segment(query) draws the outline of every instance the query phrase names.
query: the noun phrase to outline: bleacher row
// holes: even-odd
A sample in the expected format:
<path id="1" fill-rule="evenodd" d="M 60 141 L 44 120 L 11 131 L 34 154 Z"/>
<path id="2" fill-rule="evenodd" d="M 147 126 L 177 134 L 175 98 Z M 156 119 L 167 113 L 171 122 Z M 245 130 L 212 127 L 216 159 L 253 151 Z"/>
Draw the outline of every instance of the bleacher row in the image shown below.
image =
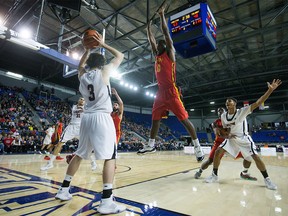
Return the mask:
<path id="1" fill-rule="evenodd" d="M 71 105 L 55 97 L 48 99 L 41 98 L 41 96 L 34 93 L 28 92 L 23 89 L 6 87 L 0 87 L 0 125 L 1 141 L 6 145 L 6 141 L 12 141 L 16 140 L 21 147 L 16 148 L 19 154 L 22 151 L 37 150 L 41 147 L 43 139 L 45 135 L 46 123 L 43 124 L 39 127 L 32 119 L 34 113 L 40 116 L 35 119 L 49 118 L 52 124 L 59 119 L 64 117 L 66 124 L 71 114 Z M 137 150 L 142 147 L 142 143 L 149 138 L 151 122 L 151 114 L 144 114 L 129 112 L 125 111 L 122 123 L 122 133 L 120 149 L 127 150 Z M 178 149 L 182 146 L 176 141 L 183 140 L 183 136 L 188 136 L 188 134 L 183 126 L 174 115 L 168 118 L 163 120 L 159 130 L 157 142 L 159 149 Z M 262 131 L 253 132 L 252 136 L 255 142 L 264 143 L 281 143 L 288 142 L 288 135 L 287 131 L 278 131 L 276 130 Z M 201 143 L 205 143 L 209 142 L 208 136 L 210 135 L 210 140 L 215 138 L 214 134 L 208 134 L 205 132 L 196 132 Z M 28 104 L 23 101 L 24 97 Z M 32 107 L 33 111 L 28 107 Z"/>

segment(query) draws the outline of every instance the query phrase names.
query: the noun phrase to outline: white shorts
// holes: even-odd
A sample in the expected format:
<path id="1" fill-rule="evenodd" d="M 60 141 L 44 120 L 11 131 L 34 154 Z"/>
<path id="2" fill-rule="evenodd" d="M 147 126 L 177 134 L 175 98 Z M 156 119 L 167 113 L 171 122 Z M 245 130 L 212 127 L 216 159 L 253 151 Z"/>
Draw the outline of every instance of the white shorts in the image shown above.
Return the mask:
<path id="1" fill-rule="evenodd" d="M 73 139 L 74 138 L 75 138 L 79 139 L 80 129 L 80 125 L 78 124 L 68 124 L 68 125 L 64 130 L 61 135 L 59 142 L 66 143 L 68 141 Z"/>
<path id="2" fill-rule="evenodd" d="M 51 136 L 48 136 L 46 135 L 43 141 L 43 145 L 47 145 L 51 144 Z"/>
<path id="3" fill-rule="evenodd" d="M 80 132 L 80 136 L 78 148 L 75 154 L 84 159 L 89 159 L 92 151 L 94 150 L 94 153 L 97 160 L 102 159 L 116 159 L 116 133 L 113 121 L 110 113 L 84 113 L 81 122 Z"/>
<path id="4" fill-rule="evenodd" d="M 251 161 L 252 160 L 251 155 L 257 154 L 256 147 L 253 140 L 252 139 L 249 135 L 246 135 L 241 138 L 237 137 L 229 139 L 224 140 L 222 144 L 220 146 L 235 158 L 237 157 L 240 151 L 245 160 Z"/>

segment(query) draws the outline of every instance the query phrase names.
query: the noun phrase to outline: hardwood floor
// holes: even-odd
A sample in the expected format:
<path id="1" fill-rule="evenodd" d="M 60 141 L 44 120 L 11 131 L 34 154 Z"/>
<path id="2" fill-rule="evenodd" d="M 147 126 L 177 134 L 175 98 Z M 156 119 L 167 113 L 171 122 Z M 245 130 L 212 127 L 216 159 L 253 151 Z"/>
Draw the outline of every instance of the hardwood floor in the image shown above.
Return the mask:
<path id="1" fill-rule="evenodd" d="M 278 152 L 277 156 L 261 156 L 267 167 L 269 175 L 279 188 L 275 191 L 268 190 L 265 186 L 263 178 L 253 162 L 249 172 L 259 180 L 249 181 L 241 179 L 239 175 L 242 169 L 242 159 L 235 160 L 229 157 L 223 157 L 219 170 L 219 183 L 206 184 L 203 180 L 211 174 L 212 166 L 204 171 L 200 179 L 194 179 L 194 174 L 201 164 L 196 162 L 195 156 L 185 154 L 181 151 L 167 151 L 143 156 L 139 156 L 135 153 L 120 153 L 117 162 L 117 168 L 113 191 L 117 201 L 127 206 L 127 211 L 118 215 L 182 215 L 205 216 L 213 215 L 244 216 L 269 216 L 288 215 L 288 156 Z M 42 155 L 0 155 L 0 215 L 55 215 L 59 216 L 78 215 L 92 215 L 97 214 L 97 207 L 101 198 L 102 182 L 101 176 L 103 161 L 97 161 L 98 166 L 96 171 L 91 171 L 90 161 L 83 161 L 71 184 L 71 190 L 73 197 L 72 201 L 63 202 L 54 199 L 55 194 L 64 177 L 67 166 L 66 161 L 54 161 L 54 168 L 44 171 L 40 171 L 40 167 L 46 163 Z"/>

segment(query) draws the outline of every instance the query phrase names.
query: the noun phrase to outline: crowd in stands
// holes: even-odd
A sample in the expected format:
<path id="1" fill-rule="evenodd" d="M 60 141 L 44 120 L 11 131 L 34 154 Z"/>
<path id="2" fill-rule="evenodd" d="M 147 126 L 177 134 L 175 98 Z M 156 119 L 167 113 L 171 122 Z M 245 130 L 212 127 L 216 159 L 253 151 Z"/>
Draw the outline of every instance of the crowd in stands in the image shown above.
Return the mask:
<path id="1" fill-rule="evenodd" d="M 14 88 L 2 86 L 0 90 L 0 153 L 36 153 L 41 149 L 46 130 L 50 124 L 55 124 L 60 118 L 64 117 L 64 128 L 70 120 L 71 110 L 71 105 L 54 96 L 53 98 L 42 97 L 40 94 L 29 92 L 20 88 Z M 145 114 L 146 115 L 128 112 L 124 112 L 124 117 L 121 124 L 122 134 L 118 147 L 118 151 L 136 151 L 140 149 L 145 141 L 150 137 L 151 115 Z M 181 130 L 183 126 L 180 125 L 181 129 L 177 130 L 174 124 L 168 124 L 172 122 L 178 122 L 175 116 L 171 116 L 169 120 L 165 121 L 161 124 L 158 136 L 155 143 L 157 150 L 179 150 L 183 149 L 184 145 L 188 145 L 187 141 L 181 139 Z M 283 143 L 288 142 L 288 134 L 287 130 L 261 130 L 253 131 L 252 136 L 255 142 L 270 142 Z M 78 140 L 72 140 L 63 147 L 63 152 L 74 152 L 77 148 L 78 144 Z M 200 142 L 204 143 L 208 141 L 207 133 L 203 132 L 197 132 Z M 41 127 L 37 127 L 32 118 L 35 112 L 41 120 Z M 33 111 L 28 107 L 32 107 Z M 169 125 L 173 125 L 172 129 Z M 214 133 L 211 137 L 214 138 Z"/>

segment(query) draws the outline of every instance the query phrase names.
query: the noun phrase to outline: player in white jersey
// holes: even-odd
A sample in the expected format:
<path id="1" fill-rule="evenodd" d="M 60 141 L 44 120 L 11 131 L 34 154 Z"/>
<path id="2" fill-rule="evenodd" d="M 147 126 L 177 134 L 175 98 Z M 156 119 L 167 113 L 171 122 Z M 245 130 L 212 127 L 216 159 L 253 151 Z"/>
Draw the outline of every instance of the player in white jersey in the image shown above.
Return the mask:
<path id="1" fill-rule="evenodd" d="M 72 109 L 72 113 L 70 122 L 67 126 L 62 133 L 58 143 L 55 147 L 50 159 L 45 166 L 41 167 L 41 170 L 44 171 L 50 169 L 54 167 L 53 163 L 58 154 L 61 151 L 62 147 L 66 142 L 75 138 L 79 139 L 81 118 L 83 114 L 85 101 L 84 98 L 80 97 L 78 101 L 77 105 L 73 105 Z"/>
<path id="2" fill-rule="evenodd" d="M 252 139 L 248 134 L 248 127 L 246 117 L 250 114 L 263 103 L 265 102 L 270 95 L 282 82 L 278 79 L 276 80 L 274 79 L 271 84 L 267 81 L 268 89 L 255 103 L 248 106 L 245 106 L 240 109 L 236 109 L 237 100 L 233 98 L 227 98 L 226 102 L 226 106 L 228 111 L 221 115 L 221 121 L 224 128 L 230 128 L 229 138 L 224 140 L 220 146 L 217 150 L 214 157 L 213 166 L 213 170 L 212 175 L 205 180 L 207 183 L 218 182 L 218 168 L 220 164 L 220 156 L 225 152 L 229 153 L 236 158 L 239 153 L 241 152 L 244 158 L 249 161 L 251 156 L 255 162 L 257 167 L 263 175 L 265 183 L 267 188 L 272 190 L 276 190 L 277 186 L 272 182 L 268 175 L 265 165 L 261 159 L 257 154 L 256 147 Z"/>
<path id="3" fill-rule="evenodd" d="M 124 56 L 122 53 L 104 43 L 101 39 L 94 37 L 99 43 L 99 46 L 104 48 L 110 52 L 114 57 L 109 64 L 105 64 L 105 57 L 97 53 L 90 53 L 90 50 L 86 50 L 80 61 L 79 66 L 78 76 L 80 83 L 79 90 L 86 102 L 81 124 L 79 145 L 74 157 L 69 164 L 64 180 L 55 198 L 62 200 L 68 200 L 72 198 L 72 196 L 69 192 L 70 184 L 72 178 L 78 169 L 82 159 L 88 159 L 93 149 L 96 158 L 105 160 L 103 168 L 103 190 L 101 202 L 97 210 L 100 214 L 109 214 L 118 213 L 124 211 L 127 207 L 117 204 L 113 200 L 113 196 L 112 189 L 115 172 L 116 144 L 116 134 L 114 124 L 110 114 L 112 111 L 111 92 L 110 83 L 110 73 L 118 68 L 123 60 Z"/>
<path id="4" fill-rule="evenodd" d="M 46 133 L 45 137 L 43 141 L 43 144 L 40 151 L 39 152 L 41 155 L 42 153 L 41 151 L 45 151 L 46 154 L 45 148 L 47 151 L 48 149 L 49 148 L 52 141 L 51 140 L 53 132 L 54 134 L 55 129 L 55 125 L 51 125 L 53 126 L 49 126 L 47 130 L 46 128 L 45 134 Z"/>

